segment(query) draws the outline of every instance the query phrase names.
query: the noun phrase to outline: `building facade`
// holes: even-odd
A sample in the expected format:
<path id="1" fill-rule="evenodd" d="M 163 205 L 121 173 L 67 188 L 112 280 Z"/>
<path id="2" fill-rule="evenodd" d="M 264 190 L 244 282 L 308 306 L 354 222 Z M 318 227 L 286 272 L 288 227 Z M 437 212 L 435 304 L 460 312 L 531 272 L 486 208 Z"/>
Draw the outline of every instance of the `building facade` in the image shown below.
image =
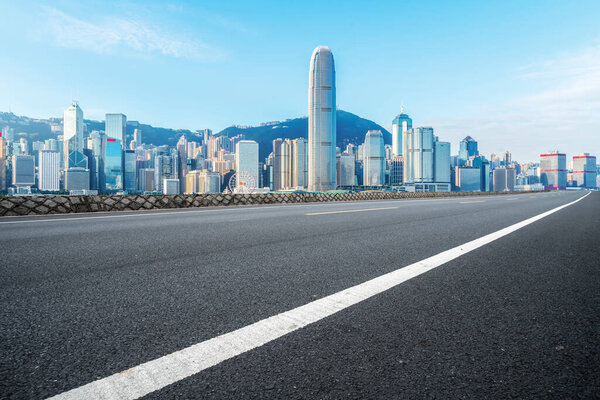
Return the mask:
<path id="1" fill-rule="evenodd" d="M 385 156 L 384 141 L 382 132 L 378 130 L 369 130 L 366 134 L 365 138 L 363 176 L 363 185 L 368 186 L 381 186 L 385 185 Z"/>
<path id="2" fill-rule="evenodd" d="M 562 190 L 566 189 L 567 183 L 566 155 L 557 151 L 540 155 L 540 181 L 546 190 Z"/>
<path id="3" fill-rule="evenodd" d="M 392 123 L 392 156 L 404 156 L 404 148 L 403 139 L 405 132 L 412 128 L 412 119 L 408 115 L 403 113 L 403 106 L 400 114 L 396 116 Z"/>
<path id="4" fill-rule="evenodd" d="M 324 46 L 319 46 L 314 51 L 311 58 L 309 77 L 308 141 L 308 191 L 324 191 L 336 189 L 336 102 L 335 69 L 333 56 L 329 48 Z"/>
<path id="5" fill-rule="evenodd" d="M 38 189 L 42 191 L 60 191 L 60 152 L 52 150 L 41 150 L 38 154 L 38 165 L 39 169 L 38 174 L 39 177 L 38 182 Z"/>
<path id="6" fill-rule="evenodd" d="M 579 187 L 592 189 L 596 187 L 597 170 L 596 163 L 596 157 L 592 156 L 588 153 L 582 153 L 573 157 L 573 185 Z"/>

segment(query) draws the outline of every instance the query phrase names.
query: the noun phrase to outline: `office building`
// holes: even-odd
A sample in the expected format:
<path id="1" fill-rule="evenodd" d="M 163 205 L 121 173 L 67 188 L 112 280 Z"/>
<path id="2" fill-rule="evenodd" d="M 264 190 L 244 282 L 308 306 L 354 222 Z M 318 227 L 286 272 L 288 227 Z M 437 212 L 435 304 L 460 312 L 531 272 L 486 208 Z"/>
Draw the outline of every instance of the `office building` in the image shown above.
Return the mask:
<path id="1" fill-rule="evenodd" d="M 162 186 L 162 192 L 164 195 L 168 195 L 179 194 L 180 188 L 179 179 L 163 179 Z"/>
<path id="2" fill-rule="evenodd" d="M 292 141 L 292 149 L 291 153 L 292 157 L 292 186 L 298 188 L 307 187 L 308 183 L 308 143 L 306 139 L 302 138 L 299 138 Z"/>
<path id="3" fill-rule="evenodd" d="M 127 119 L 125 115 L 121 113 L 107 113 L 105 116 L 105 134 L 108 138 L 117 139 L 121 145 L 123 150 L 127 141 L 126 130 L 127 123 Z"/>
<path id="4" fill-rule="evenodd" d="M 135 148 L 139 147 L 143 145 L 142 136 L 142 130 L 139 128 L 135 128 L 133 134 L 133 140 L 135 147 Z"/>
<path id="5" fill-rule="evenodd" d="M 252 140 L 241 140 L 236 142 L 235 147 L 235 163 L 236 173 L 245 172 L 250 174 L 254 179 L 256 187 L 259 187 L 259 146 L 257 142 Z"/>
<path id="6" fill-rule="evenodd" d="M 403 170 L 404 158 L 401 156 L 393 156 L 390 163 L 390 185 L 400 185 L 404 182 L 403 175 Z"/>
<path id="7" fill-rule="evenodd" d="M 540 155 L 540 181 L 546 190 L 562 190 L 566 189 L 567 183 L 566 155 L 557 151 Z"/>
<path id="8" fill-rule="evenodd" d="M 186 184 L 185 177 L 187 173 L 187 157 L 188 153 L 187 150 L 188 144 L 187 140 L 183 134 L 179 139 L 177 143 L 176 148 L 178 155 L 178 177 L 180 180 L 180 193 L 184 193 Z"/>
<path id="9" fill-rule="evenodd" d="M 308 140 L 308 191 L 324 191 L 336 189 L 336 102 L 335 69 L 333 56 L 329 48 L 324 46 L 319 46 L 314 51 L 311 58 L 309 78 Z"/>
<path id="10" fill-rule="evenodd" d="M 356 184 L 355 180 L 355 158 L 353 154 L 343 153 L 337 157 L 337 180 L 338 186 L 353 186 Z"/>
<path id="11" fill-rule="evenodd" d="M 147 192 L 151 192 L 155 191 L 154 178 L 154 168 L 142 168 L 138 170 L 138 191 L 141 193 Z"/>
<path id="12" fill-rule="evenodd" d="M 31 186 L 35 185 L 35 160 L 34 156 L 26 155 L 14 155 L 12 158 L 12 185 L 17 186 Z"/>
<path id="13" fill-rule="evenodd" d="M 131 194 L 137 192 L 137 182 L 136 159 L 136 154 L 135 150 L 125 150 L 123 154 L 124 180 L 124 190 Z"/>
<path id="14" fill-rule="evenodd" d="M 448 142 L 439 142 L 435 137 L 434 146 L 434 182 L 438 183 L 442 183 L 451 184 L 451 163 L 450 148 L 451 144 Z"/>
<path id="15" fill-rule="evenodd" d="M 592 156 L 588 153 L 581 153 L 578 155 L 573 157 L 573 182 L 574 186 L 585 188 L 595 188 L 596 186 L 597 171 L 596 162 L 596 157 Z"/>
<path id="16" fill-rule="evenodd" d="M 502 167 L 493 170 L 493 179 L 492 177 L 493 185 L 493 191 L 499 191 L 497 192 L 508 191 L 514 191 L 516 183 L 516 177 L 515 168 L 510 168 Z"/>
<path id="17" fill-rule="evenodd" d="M 404 168 L 404 172 L 405 182 L 410 183 L 434 183 L 434 141 L 433 128 L 429 127 L 418 127 L 408 130 L 405 134 L 403 140 L 406 144 L 406 150 Z"/>
<path id="18" fill-rule="evenodd" d="M 219 174 L 214 172 L 206 171 L 208 170 L 204 170 L 199 173 L 198 179 L 198 193 L 221 193 L 221 188 L 220 184 L 221 178 Z"/>
<path id="19" fill-rule="evenodd" d="M 38 182 L 38 189 L 42 191 L 60 191 L 60 152 L 55 150 L 41 150 L 38 154 L 39 177 Z"/>
<path id="20" fill-rule="evenodd" d="M 363 186 L 381 186 L 385 185 L 385 156 L 384 141 L 382 132 L 378 130 L 370 130 L 366 133 L 364 147 Z"/>
<path id="21" fill-rule="evenodd" d="M 478 148 L 478 144 L 471 136 L 467 136 L 460 142 L 459 147 L 459 167 L 465 164 L 469 157 L 479 155 Z"/>
<path id="22" fill-rule="evenodd" d="M 404 149 L 403 139 L 405 132 L 412 128 L 412 119 L 408 115 L 404 113 L 403 106 L 401 108 L 401 113 L 397 115 L 392 124 L 392 156 L 400 156 L 404 155 Z"/>
<path id="23" fill-rule="evenodd" d="M 472 191 L 481 191 L 481 172 L 480 168 L 463 166 L 464 167 L 455 167 L 455 185 L 458 191 L 464 192 L 465 191 L 471 192 Z"/>
<path id="24" fill-rule="evenodd" d="M 6 192 L 7 188 L 6 175 L 7 166 L 6 161 L 7 163 L 8 150 L 6 141 L 3 136 L 5 135 L 5 129 L 3 129 L 0 138 L 0 192 Z"/>
<path id="25" fill-rule="evenodd" d="M 73 104 L 64 111 L 63 118 L 63 146 L 64 166 L 65 170 L 71 167 L 78 168 L 88 168 L 88 162 L 87 158 L 83 153 L 83 129 L 83 111 L 75 101 Z"/>
<path id="26" fill-rule="evenodd" d="M 104 181 L 105 191 L 110 192 L 119 191 L 123 190 L 123 171 L 122 148 L 122 144 L 120 139 L 112 138 L 105 135 L 104 150 L 105 151 L 104 158 Z"/>
<path id="27" fill-rule="evenodd" d="M 65 172 L 65 189 L 68 191 L 74 191 L 89 190 L 90 177 L 89 173 L 89 169 L 78 167 L 68 168 Z"/>

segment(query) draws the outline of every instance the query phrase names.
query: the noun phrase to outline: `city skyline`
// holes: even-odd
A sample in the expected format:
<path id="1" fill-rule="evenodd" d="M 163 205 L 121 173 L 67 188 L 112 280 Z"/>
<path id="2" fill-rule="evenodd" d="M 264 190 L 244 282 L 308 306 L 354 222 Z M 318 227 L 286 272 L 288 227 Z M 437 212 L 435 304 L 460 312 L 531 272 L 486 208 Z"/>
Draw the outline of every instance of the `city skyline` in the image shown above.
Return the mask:
<path id="1" fill-rule="evenodd" d="M 556 149 L 572 154 L 598 149 L 600 74 L 600 32 L 596 27 L 600 6 L 594 2 L 578 2 L 578 7 L 552 2 L 492 5 L 462 4 L 454 7 L 434 2 L 426 4 L 382 2 L 370 7 L 353 7 L 351 12 L 329 4 L 331 23 L 320 27 L 306 15 L 311 5 L 291 5 L 262 16 L 243 5 L 232 7 L 206 5 L 141 3 L 100 7 L 95 3 L 80 5 L 63 1 L 31 11 L 36 2 L 4 3 L 2 7 L 7 19 L 0 29 L 7 62 L 0 66 L 0 109 L 34 117 L 59 116 L 65 106 L 55 98 L 78 98 L 90 119 L 98 119 L 106 113 L 124 112 L 133 120 L 142 120 L 156 126 L 196 129 L 209 127 L 216 131 L 233 124 L 251 125 L 305 115 L 306 55 L 319 43 L 328 43 L 343 67 L 338 72 L 339 107 L 374 121 L 391 131 L 392 120 L 404 103 L 407 113 L 455 144 L 467 135 L 476 137 L 485 153 L 502 153 L 510 142 L 515 159 L 534 160 L 540 152 Z M 394 14 L 413 24 L 435 17 L 434 8 L 446 17 L 438 27 L 429 24 L 427 30 L 394 30 Z M 344 21 L 359 26 L 365 22 L 377 23 L 379 33 L 362 30 L 358 34 L 342 28 Z M 25 23 L 29 29 L 19 38 L 13 34 Z M 197 30 L 190 21 L 194 18 L 203 22 Z M 548 28 L 561 23 L 560 34 Z M 290 32 L 280 26 L 283 18 Z M 577 145 L 589 142 L 589 150 Z M 568 141 L 575 132 L 578 141 Z"/>

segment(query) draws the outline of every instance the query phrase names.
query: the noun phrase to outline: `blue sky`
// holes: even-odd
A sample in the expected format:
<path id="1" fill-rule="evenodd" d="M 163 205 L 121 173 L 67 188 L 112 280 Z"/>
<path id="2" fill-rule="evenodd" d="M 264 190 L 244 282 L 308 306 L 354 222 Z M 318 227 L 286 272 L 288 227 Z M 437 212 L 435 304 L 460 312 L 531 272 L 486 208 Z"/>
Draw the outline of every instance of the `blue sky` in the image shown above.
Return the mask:
<path id="1" fill-rule="evenodd" d="M 600 1 L 374 1 L 236 1 L 156 2 L 55 1 L 47 2 L 0 0 L 0 110 L 36 117 L 60 116 L 73 97 L 78 98 L 87 118 L 102 119 L 105 112 L 123 112 L 131 119 L 164 127 L 219 130 L 233 124 L 248 125 L 306 115 L 309 58 L 315 46 L 330 45 L 336 61 L 338 107 L 373 120 L 389 128 L 402 103 L 416 125 L 432 125 L 441 140 L 452 141 L 452 152 L 457 153 L 459 140 L 468 134 L 480 141 L 480 150 L 487 155 L 510 150 L 518 161 L 536 160 L 539 153 L 558 148 L 571 154 L 584 151 L 600 154 Z"/>

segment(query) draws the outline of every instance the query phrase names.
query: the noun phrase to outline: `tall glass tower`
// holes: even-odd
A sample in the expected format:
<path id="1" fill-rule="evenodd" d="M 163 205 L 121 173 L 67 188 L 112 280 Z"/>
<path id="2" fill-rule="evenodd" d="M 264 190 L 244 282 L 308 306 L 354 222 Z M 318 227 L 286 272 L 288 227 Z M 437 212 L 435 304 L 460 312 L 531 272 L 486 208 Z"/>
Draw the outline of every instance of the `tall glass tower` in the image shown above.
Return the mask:
<path id="1" fill-rule="evenodd" d="M 408 115 L 404 113 L 403 106 L 401 108 L 401 113 L 393 120 L 392 127 L 392 155 L 400 156 L 404 155 L 403 144 L 403 134 L 410 129 L 412 129 L 412 119 Z"/>
<path id="2" fill-rule="evenodd" d="M 336 186 L 336 105 L 335 70 L 333 56 L 328 46 L 319 46 L 313 52 L 310 65 L 309 86 L 308 143 L 308 191 L 319 191 L 334 190 Z"/>
<path id="3" fill-rule="evenodd" d="M 83 153 L 83 112 L 76 101 L 64 111 L 63 122 L 64 162 L 64 166 L 65 170 L 71 167 L 80 167 L 87 168 L 87 161 L 85 156 Z"/>

